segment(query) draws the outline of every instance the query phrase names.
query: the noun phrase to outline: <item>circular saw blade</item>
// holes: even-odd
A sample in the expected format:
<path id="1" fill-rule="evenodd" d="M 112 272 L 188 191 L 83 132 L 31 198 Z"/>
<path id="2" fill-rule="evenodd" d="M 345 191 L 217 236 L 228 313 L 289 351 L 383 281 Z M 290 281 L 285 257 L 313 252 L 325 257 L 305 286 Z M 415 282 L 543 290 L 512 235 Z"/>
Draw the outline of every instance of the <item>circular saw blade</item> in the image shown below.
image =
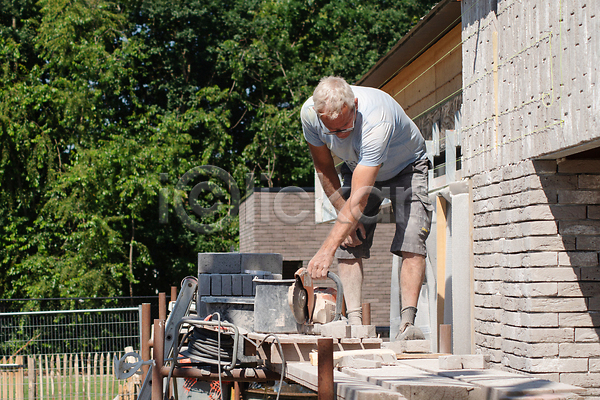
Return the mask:
<path id="1" fill-rule="evenodd" d="M 291 289 L 291 300 L 290 305 L 295 319 L 297 323 L 302 324 L 306 323 L 308 320 L 308 295 L 306 290 L 300 285 L 297 282 L 292 285 Z"/>

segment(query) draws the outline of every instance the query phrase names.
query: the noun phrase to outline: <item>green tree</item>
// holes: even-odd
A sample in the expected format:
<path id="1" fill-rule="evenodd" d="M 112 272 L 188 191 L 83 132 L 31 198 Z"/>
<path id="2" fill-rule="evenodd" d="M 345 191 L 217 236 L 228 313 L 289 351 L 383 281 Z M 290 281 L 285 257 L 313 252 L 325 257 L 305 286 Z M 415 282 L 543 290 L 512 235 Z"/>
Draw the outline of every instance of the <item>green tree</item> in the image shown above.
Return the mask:
<path id="1" fill-rule="evenodd" d="M 0 200 L 0 294 L 4 297 L 41 297 L 138 295 L 164 291 L 187 275 L 195 275 L 196 252 L 229 250 L 237 245 L 237 219 L 230 220 L 236 197 L 228 183 L 214 177 L 201 191 L 193 180 L 184 185 L 181 180 L 198 166 L 213 165 L 231 174 L 243 197 L 249 173 L 253 173 L 254 184 L 261 185 L 263 178 L 268 186 L 312 186 L 312 167 L 299 122 L 299 108 L 322 76 L 336 74 L 353 82 L 366 72 L 410 27 L 435 2 L 410 0 L 323 1 L 305 0 L 259 0 L 223 2 L 211 0 L 154 1 L 58 0 L 0 0 Z M 183 222 L 185 216 L 205 226 L 221 226 L 219 231 L 189 229 Z M 193 214 L 199 209 L 208 210 L 201 218 Z"/>

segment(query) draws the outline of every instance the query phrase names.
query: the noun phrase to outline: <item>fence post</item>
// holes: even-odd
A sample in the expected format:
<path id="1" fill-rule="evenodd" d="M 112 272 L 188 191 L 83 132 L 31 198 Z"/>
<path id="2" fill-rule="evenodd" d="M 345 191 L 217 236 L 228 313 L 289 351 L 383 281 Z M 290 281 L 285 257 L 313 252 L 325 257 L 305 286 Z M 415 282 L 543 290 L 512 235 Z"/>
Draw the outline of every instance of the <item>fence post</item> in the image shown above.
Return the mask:
<path id="1" fill-rule="evenodd" d="M 28 387 L 29 399 L 36 399 L 37 397 L 36 389 L 37 389 L 36 383 L 35 360 L 35 356 L 27 356 L 28 368 L 28 373 L 27 371 L 28 379 Z"/>
<path id="2" fill-rule="evenodd" d="M 163 319 L 166 320 L 167 310 L 166 297 L 166 293 L 162 292 L 160 293 L 159 294 L 159 301 L 158 299 L 159 305 L 159 319 Z"/>
<path id="3" fill-rule="evenodd" d="M 163 396 L 163 379 L 161 374 L 161 370 L 164 364 L 164 348 L 165 326 L 165 320 L 159 319 L 155 319 L 154 322 L 154 357 L 155 363 L 152 370 L 152 400 L 160 400 Z"/>
<path id="4" fill-rule="evenodd" d="M 150 342 L 151 319 L 151 307 L 150 303 L 143 303 L 142 306 L 141 327 L 140 331 L 141 335 L 141 356 L 143 361 L 148 361 L 151 359 L 150 354 L 150 347 L 149 340 Z M 149 369 L 149 365 L 142 365 L 142 383 L 145 379 Z"/>
<path id="5" fill-rule="evenodd" d="M 16 380 L 16 393 L 15 400 L 24 400 L 24 373 L 23 356 L 16 356 L 16 364 L 18 365 L 16 375 L 17 373 Z"/>

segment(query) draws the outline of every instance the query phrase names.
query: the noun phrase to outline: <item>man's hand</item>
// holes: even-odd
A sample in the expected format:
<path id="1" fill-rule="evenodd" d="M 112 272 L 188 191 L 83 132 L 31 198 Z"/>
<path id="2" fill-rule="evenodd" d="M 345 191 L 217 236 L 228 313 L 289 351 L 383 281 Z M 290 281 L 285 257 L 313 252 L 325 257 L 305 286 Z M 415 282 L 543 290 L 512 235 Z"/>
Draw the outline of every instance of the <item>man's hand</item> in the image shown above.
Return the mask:
<path id="1" fill-rule="evenodd" d="M 333 262 L 334 257 L 323 252 L 319 251 L 311 260 L 308 265 L 307 269 L 313 279 L 317 279 L 326 278 L 329 269 Z"/>
<path id="2" fill-rule="evenodd" d="M 361 231 L 360 232 L 362 239 L 366 238 L 366 231 L 363 224 L 360 221 L 357 225 L 356 229 L 351 232 L 342 243 L 341 246 L 344 247 L 355 247 L 361 244 L 362 244 L 362 240 L 358 237 L 357 232 Z"/>

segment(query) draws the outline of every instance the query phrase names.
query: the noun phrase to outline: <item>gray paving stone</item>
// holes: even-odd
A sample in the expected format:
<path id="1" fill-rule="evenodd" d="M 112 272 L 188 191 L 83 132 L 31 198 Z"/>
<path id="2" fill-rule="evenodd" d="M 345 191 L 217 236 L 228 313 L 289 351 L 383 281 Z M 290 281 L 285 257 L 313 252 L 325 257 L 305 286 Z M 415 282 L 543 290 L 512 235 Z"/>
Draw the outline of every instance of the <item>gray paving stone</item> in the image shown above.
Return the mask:
<path id="1" fill-rule="evenodd" d="M 199 276 L 199 286 L 198 290 L 199 290 L 201 296 L 211 295 L 211 282 L 210 275 L 206 274 L 202 274 L 200 275 Z"/>
<path id="2" fill-rule="evenodd" d="M 252 283 L 253 276 L 248 274 L 242 274 L 242 295 L 245 296 L 252 296 L 253 294 L 253 281 Z"/>
<path id="3" fill-rule="evenodd" d="M 233 274 L 232 276 L 231 274 L 232 282 L 232 295 L 235 296 L 242 296 L 243 294 L 243 290 L 242 288 L 243 284 L 242 280 L 243 275 L 239 274 Z"/>
<path id="4" fill-rule="evenodd" d="M 230 274 L 221 274 L 221 295 L 226 296 L 231 296 L 232 294 L 232 275 Z"/>
<path id="5" fill-rule="evenodd" d="M 198 274 L 210 273 L 233 274 L 237 274 L 241 272 L 241 253 L 198 253 Z"/>
<path id="6" fill-rule="evenodd" d="M 210 275 L 211 283 L 211 295 L 214 296 L 220 296 L 221 294 L 222 288 L 222 284 L 221 275 L 219 274 L 212 274 Z"/>

